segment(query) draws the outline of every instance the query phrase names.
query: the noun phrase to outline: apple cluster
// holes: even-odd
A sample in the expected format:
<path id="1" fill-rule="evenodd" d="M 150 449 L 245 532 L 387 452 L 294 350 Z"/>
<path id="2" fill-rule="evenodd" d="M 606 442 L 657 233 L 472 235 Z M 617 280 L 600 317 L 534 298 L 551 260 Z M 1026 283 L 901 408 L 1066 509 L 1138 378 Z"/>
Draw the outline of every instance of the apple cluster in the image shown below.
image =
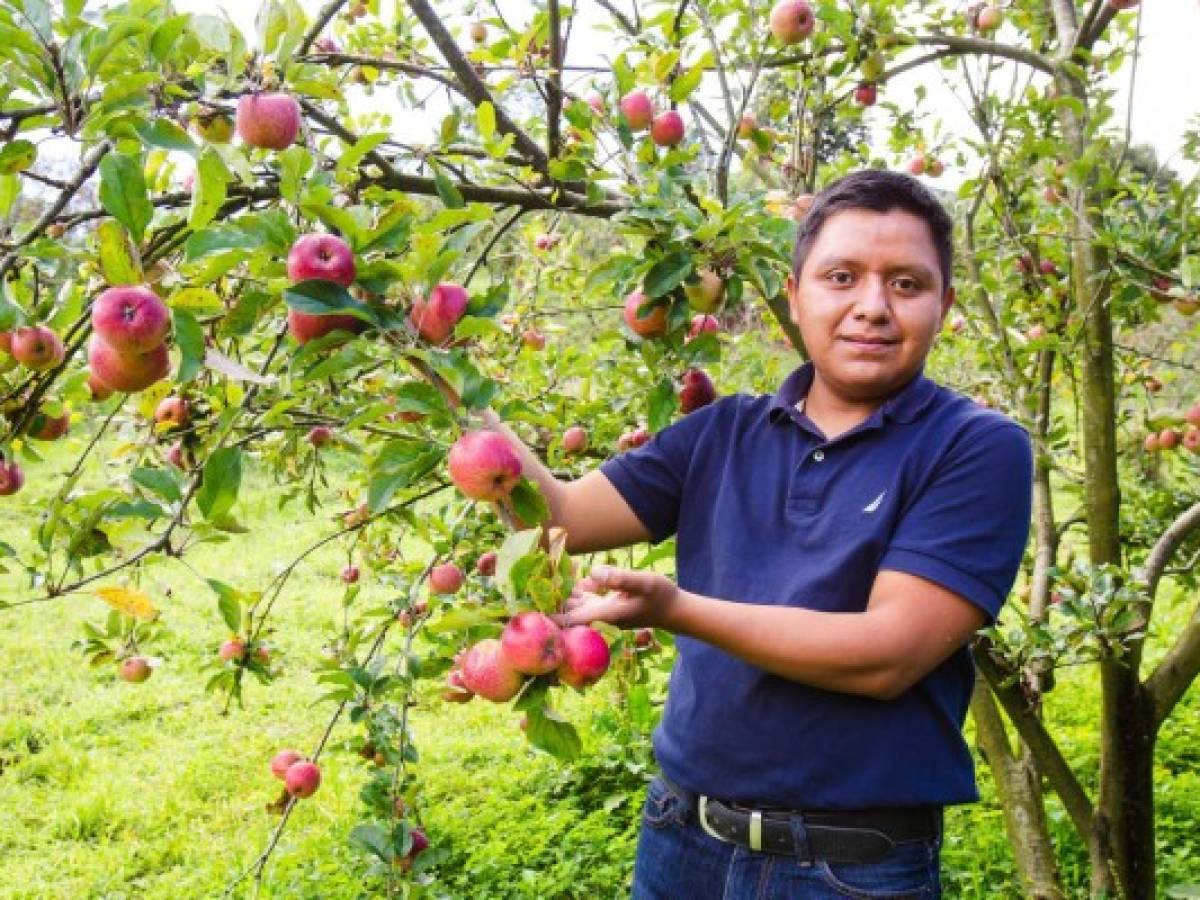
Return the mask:
<path id="1" fill-rule="evenodd" d="M 1200 454 L 1200 403 L 1196 403 L 1184 414 L 1181 428 L 1169 427 L 1148 433 L 1143 440 L 1143 447 L 1146 452 L 1151 453 L 1174 450 L 1180 446 L 1194 454 Z"/>
<path id="2" fill-rule="evenodd" d="M 311 797 L 319 788 L 321 780 L 321 771 L 317 764 L 309 760 L 300 751 L 285 749 L 276 753 L 270 762 L 271 773 L 284 782 L 287 793 L 296 798 L 301 799 Z"/>
<path id="3" fill-rule="evenodd" d="M 169 375 L 170 362 L 166 342 L 170 329 L 170 315 L 166 306 L 151 288 L 141 285 L 110 287 L 99 295 L 93 303 L 91 317 L 93 333 L 88 346 L 90 374 L 88 383 L 94 399 L 103 399 L 115 392 L 137 393 Z"/>
<path id="4" fill-rule="evenodd" d="M 610 662 L 610 650 L 604 638 L 596 629 L 583 625 L 562 628 L 547 614 L 537 611 L 524 611 L 512 617 L 505 626 L 500 638 L 486 638 L 473 644 L 457 657 L 447 676 L 441 697 L 449 702 L 466 702 L 477 695 L 494 702 L 506 702 L 517 696 L 530 677 L 551 676 L 556 682 L 582 690 L 597 682 L 607 672 Z"/>
<path id="5" fill-rule="evenodd" d="M 313 280 L 326 281 L 348 288 L 356 278 L 356 267 L 353 252 L 346 242 L 335 235 L 324 233 L 309 233 L 298 238 L 290 249 L 287 259 L 287 272 L 289 280 L 294 283 Z M 301 345 L 336 331 L 342 331 L 357 334 L 366 329 L 367 323 L 355 316 L 346 314 L 310 314 L 289 308 L 287 321 L 289 333 Z"/>
<path id="6" fill-rule="evenodd" d="M 681 114 L 675 109 L 658 112 L 648 94 L 644 90 L 638 89 L 625 94 L 618 103 L 623 118 L 629 129 L 636 132 L 649 129 L 651 140 L 659 147 L 673 147 L 682 143 L 685 135 L 685 125 Z"/>

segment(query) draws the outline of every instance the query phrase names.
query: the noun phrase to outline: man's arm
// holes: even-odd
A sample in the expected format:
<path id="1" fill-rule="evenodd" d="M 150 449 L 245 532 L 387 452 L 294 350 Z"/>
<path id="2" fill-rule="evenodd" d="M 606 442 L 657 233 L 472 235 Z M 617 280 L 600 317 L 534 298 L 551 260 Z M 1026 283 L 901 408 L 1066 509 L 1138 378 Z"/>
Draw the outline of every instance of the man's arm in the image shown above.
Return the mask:
<path id="1" fill-rule="evenodd" d="M 582 553 L 621 547 L 650 540 L 649 532 L 607 477 L 595 469 L 576 481 L 564 481 L 557 478 L 509 427 L 503 424 L 495 412 L 489 409 L 484 411 L 483 418 L 488 428 L 501 434 L 509 441 L 520 457 L 523 474 L 537 484 L 548 504 L 550 512 L 549 525 L 564 528 L 567 533 L 567 549 L 569 553 Z"/>
<path id="2" fill-rule="evenodd" d="M 739 603 L 686 592 L 665 577 L 651 573 L 598 567 L 591 573 L 601 586 L 617 592 L 602 597 L 593 595 L 575 603 L 560 619 L 568 625 L 600 620 L 627 627 L 654 626 L 704 641 L 758 667 L 791 680 L 835 691 L 889 700 L 903 693 L 968 641 L 987 620 L 985 612 L 957 594 L 917 576 L 887 569 L 877 575 L 864 613 L 829 613 L 800 608 Z"/>

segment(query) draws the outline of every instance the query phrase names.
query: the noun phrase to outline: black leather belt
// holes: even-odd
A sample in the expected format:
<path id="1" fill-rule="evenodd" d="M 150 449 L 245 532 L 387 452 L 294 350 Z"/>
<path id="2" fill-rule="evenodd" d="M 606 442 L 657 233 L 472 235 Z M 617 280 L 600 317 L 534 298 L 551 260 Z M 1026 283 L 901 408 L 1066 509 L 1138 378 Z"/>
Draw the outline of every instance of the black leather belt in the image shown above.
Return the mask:
<path id="1" fill-rule="evenodd" d="M 764 852 L 797 856 L 811 861 L 846 862 L 874 862 L 885 858 L 899 842 L 934 839 L 941 833 L 942 807 L 916 807 L 872 810 L 824 811 L 756 810 L 686 791 L 660 775 L 667 788 L 687 803 L 707 833 L 719 839 Z"/>

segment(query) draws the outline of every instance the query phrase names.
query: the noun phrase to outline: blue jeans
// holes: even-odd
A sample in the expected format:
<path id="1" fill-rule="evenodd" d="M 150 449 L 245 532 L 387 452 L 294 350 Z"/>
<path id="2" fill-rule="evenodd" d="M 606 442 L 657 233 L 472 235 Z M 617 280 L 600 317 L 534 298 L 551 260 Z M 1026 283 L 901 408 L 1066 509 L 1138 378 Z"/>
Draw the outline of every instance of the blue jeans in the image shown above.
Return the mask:
<path id="1" fill-rule="evenodd" d="M 632 900 L 835 900 L 854 898 L 858 900 L 937 900 L 940 896 L 939 859 L 941 839 L 902 842 L 883 860 L 871 863 L 849 863 L 802 860 L 796 857 L 755 851 L 713 837 L 704 831 L 693 808 L 656 778 L 649 786 L 635 863 Z"/>

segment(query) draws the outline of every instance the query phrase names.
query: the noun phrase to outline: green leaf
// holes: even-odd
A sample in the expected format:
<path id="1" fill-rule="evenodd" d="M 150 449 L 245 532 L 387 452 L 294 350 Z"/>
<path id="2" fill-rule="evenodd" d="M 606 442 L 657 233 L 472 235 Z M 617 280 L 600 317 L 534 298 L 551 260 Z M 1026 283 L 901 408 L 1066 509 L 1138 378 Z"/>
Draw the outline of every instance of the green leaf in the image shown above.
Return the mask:
<path id="1" fill-rule="evenodd" d="M 305 177 L 312 168 L 314 160 L 310 152 L 304 146 L 294 145 L 276 155 L 280 168 L 280 193 L 282 198 L 295 203 L 299 202 L 301 190 L 304 184 Z"/>
<path id="2" fill-rule="evenodd" d="M 657 383 L 648 400 L 648 426 L 653 433 L 665 428 L 670 423 L 674 413 L 678 408 L 673 381 L 668 378 L 664 378 Z"/>
<path id="3" fill-rule="evenodd" d="M 345 287 L 329 281 L 313 279 L 300 282 L 290 286 L 284 292 L 284 299 L 289 307 L 303 313 L 314 315 L 324 315 L 337 314 L 352 315 L 373 325 L 380 326 L 380 320 L 375 311 L 354 298 Z"/>
<path id="4" fill-rule="evenodd" d="M 534 482 L 526 478 L 522 478 L 510 495 L 515 513 L 526 525 L 540 524 L 549 517 L 549 505 Z"/>
<path id="5" fill-rule="evenodd" d="M 507 597 L 514 600 L 516 592 L 513 588 L 513 571 L 517 564 L 532 554 L 537 553 L 540 544 L 541 528 L 531 528 L 516 532 L 508 536 L 498 552 L 495 578 Z"/>
<path id="6" fill-rule="evenodd" d="M 433 170 L 436 190 L 444 205 L 449 208 L 456 209 L 461 208 L 466 205 L 462 195 L 454 184 L 445 174 L 441 167 L 436 165 L 430 159 L 430 165 Z"/>
<path id="7" fill-rule="evenodd" d="M 227 184 L 233 179 L 219 154 L 212 148 L 205 148 L 198 161 L 193 198 L 188 224 L 194 230 L 202 228 L 212 220 L 225 201 L 227 194 Z"/>
<path id="8" fill-rule="evenodd" d="M 531 744 L 561 760 L 571 760 L 577 758 L 582 750 L 582 743 L 575 729 L 570 723 L 563 720 L 549 706 L 541 709 L 533 709 L 527 712 L 528 722 L 526 734 Z"/>
<path id="9" fill-rule="evenodd" d="M 21 180 L 15 175 L 0 175 L 0 216 L 8 216 L 20 193 L 21 187 Z"/>
<path id="10" fill-rule="evenodd" d="M 387 442 L 372 462 L 369 474 L 368 505 L 372 512 L 377 512 L 385 507 L 397 491 L 419 480 L 440 464 L 445 452 L 440 446 L 422 440 L 398 439 Z"/>
<path id="11" fill-rule="evenodd" d="M 355 144 L 343 152 L 337 163 L 336 169 L 338 173 L 347 173 L 356 167 L 367 154 L 371 152 L 389 137 L 388 132 L 377 132 L 361 136 Z"/>
<path id="12" fill-rule="evenodd" d="M 351 831 L 348 839 L 351 846 L 370 855 L 375 856 L 384 862 L 390 864 L 396 854 L 390 843 L 388 832 L 378 825 L 371 823 L 362 823 L 354 827 Z"/>
<path id="13" fill-rule="evenodd" d="M 169 502 L 177 502 L 182 499 L 182 492 L 177 479 L 167 469 L 140 467 L 134 469 L 131 473 L 132 480 L 136 483 Z"/>
<path id="14" fill-rule="evenodd" d="M 98 247 L 100 269 L 109 285 L 141 284 L 143 280 L 141 267 L 135 258 L 135 252 L 129 241 L 128 232 L 116 221 L 107 218 L 99 224 L 96 231 Z"/>
<path id="15" fill-rule="evenodd" d="M 192 381 L 203 366 L 205 350 L 203 330 L 193 314 L 183 309 L 173 307 L 174 332 L 176 344 L 181 351 L 181 360 L 177 381 L 182 384 Z"/>
<path id="16" fill-rule="evenodd" d="M 644 290 L 648 298 L 661 297 L 680 285 L 693 272 L 694 262 L 691 252 L 676 251 L 660 259 L 652 266 L 644 281 Z"/>
<path id="17" fill-rule="evenodd" d="M 705 71 L 711 64 L 711 54 L 706 54 L 704 58 L 678 78 L 671 84 L 669 95 L 671 100 L 675 102 L 681 102 L 687 99 L 701 83 Z"/>
<path id="18" fill-rule="evenodd" d="M 26 170 L 35 162 L 37 155 L 36 145 L 26 139 L 19 139 L 8 142 L 0 151 L 0 175 L 11 175 Z"/>
<path id="19" fill-rule="evenodd" d="M 489 101 L 483 101 L 476 109 L 477 128 L 482 138 L 486 141 L 491 139 L 495 132 L 496 126 L 496 114 L 494 105 Z"/>
<path id="20" fill-rule="evenodd" d="M 146 228 L 153 216 L 153 208 L 150 201 L 140 159 L 121 153 L 109 153 L 100 163 L 101 182 L 99 196 L 103 208 L 125 226 L 136 243 L 140 243 Z"/>
<path id="21" fill-rule="evenodd" d="M 170 120 L 165 118 L 158 118 L 152 123 L 141 120 L 134 123 L 134 129 L 145 145 L 166 149 L 182 151 L 195 155 L 199 149 L 196 144 L 181 127 Z"/>
<path id="22" fill-rule="evenodd" d="M 220 518 L 230 511 L 237 499 L 242 473 L 242 455 L 239 449 L 231 447 L 224 447 L 215 451 L 204 464 L 202 485 L 196 495 L 197 504 L 204 517 L 210 521 Z"/>

